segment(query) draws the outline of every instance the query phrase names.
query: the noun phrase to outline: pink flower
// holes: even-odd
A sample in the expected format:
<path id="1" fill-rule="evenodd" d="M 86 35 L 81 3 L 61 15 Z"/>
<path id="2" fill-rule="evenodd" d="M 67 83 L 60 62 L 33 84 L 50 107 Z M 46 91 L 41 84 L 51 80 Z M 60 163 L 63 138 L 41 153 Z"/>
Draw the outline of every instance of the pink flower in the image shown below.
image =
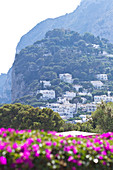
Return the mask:
<path id="1" fill-rule="evenodd" d="M 64 149 L 65 152 L 69 152 L 70 150 L 70 146 L 65 146 Z"/>
<path id="2" fill-rule="evenodd" d="M 48 155 L 49 154 L 52 152 L 48 149 L 45 149 L 45 151 Z"/>
<path id="3" fill-rule="evenodd" d="M 34 139 L 30 138 L 28 138 L 27 141 L 28 145 L 32 145 L 30 144 L 34 142 Z"/>
<path id="4" fill-rule="evenodd" d="M 72 167 L 72 170 L 76 170 L 76 168 L 74 167 Z"/>
<path id="5" fill-rule="evenodd" d="M 79 160 L 77 163 L 78 166 L 81 166 L 82 164 L 81 160 L 80 162 Z"/>
<path id="6" fill-rule="evenodd" d="M 6 149 L 10 154 L 12 151 L 12 150 L 11 146 L 7 146 L 7 149 Z"/>
<path id="7" fill-rule="evenodd" d="M 30 155 L 30 152 L 28 151 L 24 151 L 23 153 L 23 157 L 24 159 L 28 159 Z"/>
<path id="8" fill-rule="evenodd" d="M 35 153 L 35 157 L 39 157 L 40 154 L 37 152 Z"/>
<path id="9" fill-rule="evenodd" d="M 38 151 L 39 149 L 39 145 L 38 144 L 34 144 L 33 146 L 32 144 L 32 147 L 34 151 Z"/>
<path id="10" fill-rule="evenodd" d="M 16 143 L 13 144 L 13 149 L 17 149 L 18 148 L 18 144 Z"/>
<path id="11" fill-rule="evenodd" d="M 69 156 L 68 161 L 69 162 L 73 161 L 73 156 Z"/>
<path id="12" fill-rule="evenodd" d="M 5 165 L 7 164 L 7 159 L 3 156 L 1 156 L 0 159 L 0 164 Z"/>
<path id="13" fill-rule="evenodd" d="M 72 141 L 73 144 L 76 144 L 76 140 L 74 138 Z"/>
<path id="14" fill-rule="evenodd" d="M 23 160 L 21 158 L 17 158 L 19 159 L 16 159 L 16 163 L 19 164 L 23 163 Z"/>
<path id="15" fill-rule="evenodd" d="M 56 135 L 57 132 L 55 131 L 48 131 L 48 134 Z"/>
<path id="16" fill-rule="evenodd" d="M 89 141 L 87 141 L 86 147 L 91 147 L 93 144 Z"/>
<path id="17" fill-rule="evenodd" d="M 51 160 L 51 155 L 50 154 L 46 154 L 46 158 L 50 160 Z"/>
<path id="18" fill-rule="evenodd" d="M 102 151 L 101 154 L 106 156 L 107 155 L 106 151 Z"/>
<path id="19" fill-rule="evenodd" d="M 27 150 L 28 145 L 26 144 L 28 143 L 23 143 L 25 144 L 21 145 L 21 150 Z"/>
<path id="20" fill-rule="evenodd" d="M 5 143 L 1 143 L 0 146 L 0 150 L 3 150 L 5 148 L 6 144 Z"/>
<path id="21" fill-rule="evenodd" d="M 64 142 L 64 140 L 60 140 L 60 143 L 63 144 Z"/>
<path id="22" fill-rule="evenodd" d="M 37 142 L 41 143 L 41 139 L 39 138 L 37 138 Z"/>
<path id="23" fill-rule="evenodd" d="M 73 151 L 73 153 L 76 154 L 77 152 L 76 148 L 74 146 Z"/>
<path id="24" fill-rule="evenodd" d="M 104 160 L 103 165 L 106 165 L 106 162 Z"/>
<path id="25" fill-rule="evenodd" d="M 4 139 L 7 135 L 5 132 L 3 135 L 3 137 Z"/>
<path id="26" fill-rule="evenodd" d="M 41 131 L 42 132 L 44 132 L 43 128 Z"/>
<path id="27" fill-rule="evenodd" d="M 58 144 L 55 142 L 53 142 L 53 146 L 56 146 Z"/>
<path id="28" fill-rule="evenodd" d="M 52 142 L 50 141 L 48 141 L 44 143 L 48 146 L 51 146 L 52 144 Z"/>
<path id="29" fill-rule="evenodd" d="M 102 149 L 99 147 L 93 147 L 93 149 L 97 152 L 98 152 Z"/>
<path id="30" fill-rule="evenodd" d="M 100 155 L 99 158 L 101 161 L 103 158 L 103 156 Z"/>

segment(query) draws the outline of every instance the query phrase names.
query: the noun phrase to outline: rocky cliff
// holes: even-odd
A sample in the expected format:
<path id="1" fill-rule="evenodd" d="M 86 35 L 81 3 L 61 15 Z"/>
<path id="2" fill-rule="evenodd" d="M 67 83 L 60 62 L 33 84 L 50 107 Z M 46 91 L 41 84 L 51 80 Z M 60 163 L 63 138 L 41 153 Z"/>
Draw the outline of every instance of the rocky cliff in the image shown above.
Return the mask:
<path id="1" fill-rule="evenodd" d="M 39 23 L 32 29 L 20 39 L 20 41 L 17 46 L 17 53 L 26 46 L 31 45 L 36 41 L 41 39 L 44 38 L 45 33 L 49 30 L 51 30 L 55 28 L 59 28 L 70 29 L 76 31 L 80 33 L 89 32 L 93 33 L 95 36 L 100 35 L 98 36 L 103 37 L 113 42 L 113 17 L 113 0 L 82 0 L 81 3 L 74 12 L 65 15 L 54 19 L 48 19 Z"/>
<path id="2" fill-rule="evenodd" d="M 0 77 L 0 102 L 1 104 L 6 103 L 10 103 L 11 101 L 11 80 L 12 68 L 10 69 L 9 70 L 7 74 L 1 74 Z"/>

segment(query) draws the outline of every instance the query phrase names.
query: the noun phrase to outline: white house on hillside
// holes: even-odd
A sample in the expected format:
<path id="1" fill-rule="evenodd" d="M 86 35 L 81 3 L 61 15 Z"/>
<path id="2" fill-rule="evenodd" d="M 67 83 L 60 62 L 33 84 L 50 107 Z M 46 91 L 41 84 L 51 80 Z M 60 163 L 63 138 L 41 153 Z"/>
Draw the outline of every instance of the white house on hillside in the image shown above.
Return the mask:
<path id="1" fill-rule="evenodd" d="M 58 112 L 61 117 L 63 118 L 65 116 L 66 119 L 73 118 L 73 114 L 76 114 L 76 105 L 75 104 L 71 104 L 68 102 L 66 102 L 62 104 L 56 103 L 50 103 L 46 105 L 46 107 L 51 108 L 54 112 Z"/>
<path id="2" fill-rule="evenodd" d="M 50 81 L 49 81 L 43 80 L 45 81 L 40 81 L 40 83 L 43 83 L 44 88 L 48 87 L 52 86 L 51 85 Z"/>
<path id="3" fill-rule="evenodd" d="M 69 100 L 72 100 L 75 96 L 76 98 L 76 93 L 74 92 L 72 92 L 66 91 L 63 96 L 65 96 L 63 97 Z"/>
<path id="4" fill-rule="evenodd" d="M 99 81 L 100 80 L 107 81 L 108 79 L 108 78 L 107 74 L 97 74 L 96 77 Z"/>
<path id="5" fill-rule="evenodd" d="M 76 90 L 78 92 L 80 88 L 83 88 L 83 86 L 79 85 L 75 84 L 77 85 L 73 85 L 73 86 Z"/>
<path id="6" fill-rule="evenodd" d="M 39 98 L 45 99 L 43 100 L 54 99 L 55 97 L 55 91 L 53 90 L 38 90 L 37 93 L 38 95 L 39 93 L 43 95 Z"/>
<path id="7" fill-rule="evenodd" d="M 91 81 L 91 84 L 97 89 L 101 89 L 104 84 L 100 81 Z"/>
<path id="8" fill-rule="evenodd" d="M 66 74 L 59 74 L 59 78 L 63 81 L 69 83 L 73 83 L 72 75 L 68 73 L 64 73 Z"/>
<path id="9" fill-rule="evenodd" d="M 94 102 L 96 103 L 100 103 L 101 101 L 108 102 L 113 102 L 113 96 L 110 96 L 103 95 L 99 96 L 94 96 Z"/>

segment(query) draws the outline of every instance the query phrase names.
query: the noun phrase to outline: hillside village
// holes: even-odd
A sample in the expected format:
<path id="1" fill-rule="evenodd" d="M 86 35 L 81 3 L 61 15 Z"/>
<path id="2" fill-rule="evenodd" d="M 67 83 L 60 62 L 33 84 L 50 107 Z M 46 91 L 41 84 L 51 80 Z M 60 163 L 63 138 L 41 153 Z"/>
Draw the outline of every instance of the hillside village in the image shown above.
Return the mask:
<path id="1" fill-rule="evenodd" d="M 62 118 L 63 119 L 67 120 L 75 117 L 79 110 L 84 113 L 83 115 L 81 114 L 78 116 L 82 119 L 80 120 L 76 120 L 70 121 L 73 123 L 81 123 L 87 121 L 88 112 L 90 116 L 90 113 L 95 111 L 99 103 L 101 103 L 101 101 L 108 102 L 113 102 L 113 96 L 110 95 L 110 91 L 107 92 L 107 95 L 94 95 L 93 97 L 93 101 L 89 103 L 87 103 L 87 99 L 86 96 L 88 96 L 92 97 L 92 93 L 82 87 L 81 85 L 77 84 L 73 84 L 73 79 L 71 74 L 67 73 L 63 74 L 59 74 L 59 78 L 66 83 L 72 84 L 75 90 L 76 91 L 67 91 L 61 96 L 63 97 L 58 97 L 56 102 L 52 103 L 47 103 L 45 107 L 50 108 L 54 111 L 59 113 Z M 43 80 L 45 81 L 40 81 L 40 83 L 43 83 L 44 89 L 45 90 L 39 90 L 38 89 L 37 94 L 40 94 L 40 99 L 43 100 L 55 99 L 55 91 L 53 90 L 47 90 L 46 88 L 51 86 L 51 85 L 50 81 L 47 81 Z M 97 74 L 95 77 L 95 81 L 90 81 L 90 82 L 95 90 L 101 90 L 104 88 L 105 84 L 108 80 L 108 78 L 107 74 Z M 77 96 L 79 96 L 81 97 L 81 101 L 80 102 L 77 98 Z M 69 101 L 73 100 L 74 98 L 74 102 L 72 103 Z M 86 112 L 87 114 L 85 114 Z"/>
<path id="2" fill-rule="evenodd" d="M 47 32 L 44 39 L 36 42 L 31 46 L 29 46 L 22 50 L 16 56 L 15 61 L 13 66 L 12 77 L 12 102 L 17 103 L 27 104 L 35 107 L 46 108 L 44 107 L 50 108 L 54 111 L 59 113 L 62 119 L 66 121 L 74 124 L 78 123 L 86 122 L 89 118 L 92 112 L 94 112 L 101 101 L 108 102 L 113 102 L 113 71 L 112 67 L 113 63 L 113 45 L 103 38 L 95 37 L 91 34 L 87 33 L 81 35 L 76 32 L 68 30 L 60 29 L 54 29 L 54 30 Z"/>

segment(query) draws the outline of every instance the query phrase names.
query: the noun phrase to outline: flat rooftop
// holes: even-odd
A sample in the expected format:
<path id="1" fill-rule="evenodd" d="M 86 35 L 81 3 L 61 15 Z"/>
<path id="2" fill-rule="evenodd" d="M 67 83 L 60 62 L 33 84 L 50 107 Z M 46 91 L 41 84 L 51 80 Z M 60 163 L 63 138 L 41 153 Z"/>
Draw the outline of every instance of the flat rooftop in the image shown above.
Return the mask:
<path id="1" fill-rule="evenodd" d="M 68 131 L 66 132 L 58 132 L 57 135 L 61 135 L 66 136 L 71 135 L 75 137 L 76 136 L 82 135 L 83 136 L 90 136 L 91 135 L 92 136 L 97 134 L 95 133 L 86 132 L 78 131 Z"/>

